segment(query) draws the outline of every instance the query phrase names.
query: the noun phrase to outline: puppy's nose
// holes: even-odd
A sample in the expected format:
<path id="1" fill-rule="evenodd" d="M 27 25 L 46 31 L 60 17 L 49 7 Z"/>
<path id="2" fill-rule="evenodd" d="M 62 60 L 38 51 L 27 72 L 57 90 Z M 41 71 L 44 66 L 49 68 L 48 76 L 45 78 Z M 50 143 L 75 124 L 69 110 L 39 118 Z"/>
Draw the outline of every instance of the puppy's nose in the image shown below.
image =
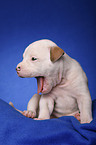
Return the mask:
<path id="1" fill-rule="evenodd" d="M 19 65 L 17 68 L 16 66 L 16 71 L 20 71 L 21 69 L 21 67 Z"/>

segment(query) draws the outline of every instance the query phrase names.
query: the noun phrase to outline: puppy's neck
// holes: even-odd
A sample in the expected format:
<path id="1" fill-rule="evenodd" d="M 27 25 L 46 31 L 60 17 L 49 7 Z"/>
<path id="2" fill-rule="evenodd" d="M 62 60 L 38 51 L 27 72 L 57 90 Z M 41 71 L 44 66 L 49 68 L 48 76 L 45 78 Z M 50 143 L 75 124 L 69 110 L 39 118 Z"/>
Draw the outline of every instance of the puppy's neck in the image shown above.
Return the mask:
<path id="1" fill-rule="evenodd" d="M 67 81 L 68 77 L 68 72 L 69 74 L 72 66 L 72 62 L 73 62 L 71 57 L 69 56 L 65 53 L 63 57 L 62 55 L 62 57 L 59 64 L 58 71 L 57 80 L 56 78 L 57 82 L 57 85 L 60 84 L 62 85 L 63 84 Z"/>
<path id="2" fill-rule="evenodd" d="M 53 74 L 51 75 L 52 85 L 54 88 L 57 84 L 58 86 L 62 81 L 62 80 L 64 77 L 64 58 L 62 55 L 62 59 L 61 57 L 56 63 L 55 61 L 55 68 Z"/>

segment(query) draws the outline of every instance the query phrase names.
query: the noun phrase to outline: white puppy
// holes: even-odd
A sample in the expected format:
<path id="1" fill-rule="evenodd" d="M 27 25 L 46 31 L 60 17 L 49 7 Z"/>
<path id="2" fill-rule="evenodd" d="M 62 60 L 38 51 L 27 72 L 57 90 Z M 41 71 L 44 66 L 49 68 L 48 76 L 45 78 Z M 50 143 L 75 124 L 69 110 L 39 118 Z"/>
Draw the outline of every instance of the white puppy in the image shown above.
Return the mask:
<path id="1" fill-rule="evenodd" d="M 32 117 L 32 118 L 37 117 L 37 111 L 39 106 L 38 120 L 39 119 L 50 119 L 50 116 L 53 115 L 56 117 L 67 116 L 75 115 L 75 114 L 80 112 L 80 117 L 81 123 L 88 123 L 92 121 L 91 100 L 90 94 L 89 92 L 87 78 L 79 63 L 75 60 L 70 57 L 59 47 L 53 42 L 49 40 L 43 39 L 45 40 L 40 40 L 35 42 L 31 44 L 26 48 L 24 53 L 23 56 L 23 61 L 18 64 L 16 69 L 17 71 L 18 76 L 23 77 L 35 77 L 37 78 L 38 88 L 38 94 L 35 94 L 30 100 L 28 104 L 27 111 L 22 112 L 25 116 Z M 39 93 L 43 93 L 40 96 Z"/>

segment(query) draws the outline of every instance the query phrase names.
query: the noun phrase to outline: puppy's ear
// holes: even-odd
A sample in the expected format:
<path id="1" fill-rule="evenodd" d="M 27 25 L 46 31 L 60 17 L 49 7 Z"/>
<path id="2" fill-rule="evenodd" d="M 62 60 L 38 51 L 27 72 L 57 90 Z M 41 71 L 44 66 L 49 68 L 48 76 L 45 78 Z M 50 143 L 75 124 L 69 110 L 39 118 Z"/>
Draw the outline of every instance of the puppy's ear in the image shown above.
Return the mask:
<path id="1" fill-rule="evenodd" d="M 52 62 L 54 62 L 58 60 L 63 54 L 64 56 L 65 51 L 64 53 L 64 50 L 57 46 L 55 46 L 51 48 L 50 53 L 50 58 Z"/>

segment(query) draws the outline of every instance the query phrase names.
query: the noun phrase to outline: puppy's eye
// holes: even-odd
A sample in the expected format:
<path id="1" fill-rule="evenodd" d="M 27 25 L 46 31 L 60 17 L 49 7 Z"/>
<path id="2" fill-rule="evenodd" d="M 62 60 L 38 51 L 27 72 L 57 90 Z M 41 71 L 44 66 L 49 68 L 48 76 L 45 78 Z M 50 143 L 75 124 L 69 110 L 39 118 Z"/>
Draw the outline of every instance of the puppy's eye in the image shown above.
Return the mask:
<path id="1" fill-rule="evenodd" d="M 33 58 L 32 56 L 32 61 L 34 61 L 38 59 L 34 57 Z"/>

